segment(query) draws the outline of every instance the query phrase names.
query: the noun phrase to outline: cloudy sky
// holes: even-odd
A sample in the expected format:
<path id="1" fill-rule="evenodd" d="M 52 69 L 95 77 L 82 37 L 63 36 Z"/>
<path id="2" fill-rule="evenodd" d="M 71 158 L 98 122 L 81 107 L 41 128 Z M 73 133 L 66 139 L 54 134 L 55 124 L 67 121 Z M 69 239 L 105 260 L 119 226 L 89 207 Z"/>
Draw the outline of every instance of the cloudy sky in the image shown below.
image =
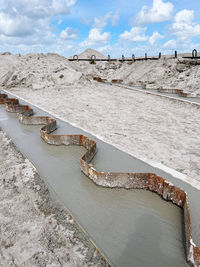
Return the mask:
<path id="1" fill-rule="evenodd" d="M 130 0 L 110 0 L 106 1 L 100 0 L 0 0 L 0 50 L 15 53 L 42 52 L 55 52 L 67 56 L 79 53 L 87 48 L 93 48 L 98 50 L 106 55 L 110 54 L 112 57 L 124 55 L 129 56 L 133 53 L 136 55 L 142 55 L 146 52 L 150 55 L 157 55 L 160 51 L 163 53 L 172 53 L 175 49 L 179 52 L 190 51 L 195 48 L 200 51 L 200 0 L 140 0 L 136 1 Z"/>

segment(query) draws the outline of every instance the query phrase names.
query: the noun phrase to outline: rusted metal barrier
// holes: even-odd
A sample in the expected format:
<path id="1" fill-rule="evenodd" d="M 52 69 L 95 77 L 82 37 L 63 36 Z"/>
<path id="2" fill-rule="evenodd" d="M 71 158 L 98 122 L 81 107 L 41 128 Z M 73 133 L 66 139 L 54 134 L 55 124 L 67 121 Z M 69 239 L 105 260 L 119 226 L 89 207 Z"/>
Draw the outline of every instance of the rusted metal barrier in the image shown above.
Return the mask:
<path id="1" fill-rule="evenodd" d="M 103 79 L 100 77 L 93 77 L 93 80 L 104 83 L 105 82 L 107 82 L 107 79 Z"/>
<path id="2" fill-rule="evenodd" d="M 88 151 L 81 157 L 80 162 L 81 171 L 95 183 L 100 186 L 114 188 L 139 189 L 144 189 L 149 190 L 158 194 L 165 200 L 170 201 L 183 209 L 184 219 L 184 223 L 185 241 L 187 261 L 195 267 L 200 267 L 200 248 L 194 244 L 192 237 L 192 229 L 189 204 L 187 193 L 161 177 L 153 173 L 129 173 L 107 172 L 99 171 L 92 166 L 91 162 L 97 152 L 96 147 L 96 142 L 83 135 L 64 135 L 52 134 L 56 129 L 56 120 L 47 116 L 34 116 L 33 110 L 27 105 L 20 105 L 18 100 L 14 98 L 9 98 L 4 94 L 0 94 L 0 103 L 5 105 L 7 111 L 10 112 L 19 113 L 19 121 L 24 124 L 29 125 L 44 125 L 40 130 L 40 134 L 42 139 L 49 144 L 54 145 L 74 145 L 83 146 Z"/>
<path id="3" fill-rule="evenodd" d="M 168 88 L 170 89 L 159 87 L 161 88 L 156 88 L 154 89 L 158 91 L 159 92 L 169 94 L 176 94 L 182 97 L 189 98 L 198 98 L 199 96 L 200 95 L 195 96 L 197 95 L 192 95 L 189 93 L 184 92 L 182 89 L 174 89 Z M 115 79 L 111 80 L 111 83 L 116 84 L 116 83 L 118 84 L 122 84 L 123 82 L 123 80 L 119 79 Z M 100 77 L 93 77 L 93 79 L 99 82 L 105 82 L 108 80 L 104 79 L 103 81 Z M 144 89 L 148 90 L 147 86 L 148 85 L 142 82 L 140 82 L 140 86 Z M 129 82 L 130 87 L 131 86 L 134 86 L 135 84 L 131 82 Z"/>
<path id="4" fill-rule="evenodd" d="M 174 89 L 168 88 L 170 89 L 164 88 L 158 88 L 157 91 L 160 92 L 165 93 L 169 93 L 170 95 L 170 93 L 179 95 L 179 96 L 187 98 L 191 98 L 193 97 L 195 98 L 199 96 L 194 96 L 189 93 L 184 92 L 182 89 Z"/>
<path id="5" fill-rule="evenodd" d="M 112 79 L 111 83 L 122 83 L 124 81 L 121 79 Z"/>

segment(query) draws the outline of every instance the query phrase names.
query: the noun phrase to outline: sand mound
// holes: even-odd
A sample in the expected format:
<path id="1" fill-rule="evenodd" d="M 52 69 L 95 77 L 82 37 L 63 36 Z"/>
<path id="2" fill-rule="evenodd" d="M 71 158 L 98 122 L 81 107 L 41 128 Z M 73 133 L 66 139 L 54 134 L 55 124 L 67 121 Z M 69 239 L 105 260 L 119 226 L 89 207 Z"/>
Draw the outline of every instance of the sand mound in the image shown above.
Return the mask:
<path id="1" fill-rule="evenodd" d="M 189 92 L 199 94 L 200 92 L 200 71 L 199 64 L 200 66 L 200 61 L 196 60 L 184 59 L 180 58 L 176 59 L 168 58 L 163 58 L 157 61 L 137 61 L 133 64 L 129 64 L 123 63 L 124 64 L 119 64 L 115 71 L 107 72 L 107 76 L 111 79 L 122 79 L 126 83 L 138 84 L 140 83 L 147 84 L 147 87 L 154 88 L 179 89 Z M 105 70 L 104 72 L 104 78 L 105 76 Z"/>
<path id="2" fill-rule="evenodd" d="M 89 59 L 92 57 L 90 56 L 96 55 L 94 56 L 98 59 L 102 59 L 106 58 L 103 54 L 93 49 L 86 49 L 85 51 L 80 54 L 79 53 L 79 58 L 84 59 Z"/>
<path id="3" fill-rule="evenodd" d="M 71 85 L 81 85 L 91 83 L 94 76 L 99 76 L 106 79 L 122 79 L 125 83 L 138 84 L 142 83 L 147 85 L 147 87 L 152 88 L 177 89 L 181 89 L 186 92 L 193 93 L 199 96 L 200 92 L 200 67 L 199 69 L 200 60 L 196 60 L 184 59 L 180 57 L 176 59 L 164 57 L 157 61 L 147 60 L 149 61 L 137 61 L 133 64 L 127 63 L 114 62 L 110 63 L 106 62 L 98 62 L 95 64 L 90 64 L 90 62 L 85 62 L 81 61 L 77 62 L 70 62 L 64 57 L 53 53 L 45 54 L 28 54 L 23 56 L 19 55 L 11 55 L 8 53 L 0 54 L 0 85 L 7 88 L 16 87 L 28 87 L 34 90 L 43 88 L 54 87 L 58 87 L 60 88 Z M 94 55 L 98 58 L 105 58 L 105 56 L 97 51 L 92 49 L 87 49 L 79 55 L 79 58 L 90 58 Z"/>
<path id="4" fill-rule="evenodd" d="M 63 57 L 56 54 L 46 54 L 48 55 L 40 54 L 28 54 L 24 56 L 1 56 L 0 71 L 1 85 L 7 88 L 22 86 L 23 87 L 28 87 L 34 89 L 38 89 L 51 87 L 58 86 L 65 86 L 73 84 L 81 79 L 82 73 L 75 70 L 71 67 L 69 62 Z"/>

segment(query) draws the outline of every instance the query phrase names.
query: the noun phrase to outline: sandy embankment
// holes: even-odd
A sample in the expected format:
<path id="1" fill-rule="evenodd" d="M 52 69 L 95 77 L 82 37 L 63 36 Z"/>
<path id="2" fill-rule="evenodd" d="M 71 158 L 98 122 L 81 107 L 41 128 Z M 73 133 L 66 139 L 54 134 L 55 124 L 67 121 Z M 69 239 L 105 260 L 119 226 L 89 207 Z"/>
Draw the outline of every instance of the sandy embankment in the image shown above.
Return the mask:
<path id="1" fill-rule="evenodd" d="M 118 64 L 98 63 L 95 65 L 83 62 L 68 62 L 65 58 L 58 55 L 36 55 L 16 56 L 1 56 L 0 72 L 2 79 L 2 87 L 32 103 L 50 112 L 56 116 L 75 124 L 96 135 L 133 155 L 146 158 L 163 164 L 185 174 L 194 179 L 200 180 L 200 168 L 199 164 L 200 154 L 199 144 L 200 139 L 199 134 L 200 127 L 199 122 L 200 110 L 192 105 L 134 91 L 124 90 L 118 87 L 100 84 L 92 80 L 93 76 L 102 76 L 106 78 L 118 77 L 123 78 L 126 74 L 128 81 L 134 80 L 137 81 L 142 77 L 151 83 L 151 79 L 159 77 L 159 83 L 163 77 L 163 84 L 168 82 L 169 76 L 181 85 L 184 73 L 186 84 L 195 76 L 193 91 L 196 91 L 196 81 L 200 79 L 198 66 L 193 66 L 185 65 L 173 59 L 163 59 L 157 63 L 157 61 L 139 62 L 132 65 L 117 63 Z M 182 65 L 182 72 L 176 71 Z M 10 63 L 5 67 L 5 61 Z M 12 74 L 7 70 L 12 68 Z M 154 75 L 150 76 L 153 71 Z"/>
<path id="2" fill-rule="evenodd" d="M 29 161 L 23 158 L 7 135 L 0 130 L 0 200 L 1 204 L 0 211 L 0 266 L 105 266 L 105 263 L 88 240 L 88 238 L 78 227 L 70 216 L 63 207 L 53 201 L 47 188 Z"/>

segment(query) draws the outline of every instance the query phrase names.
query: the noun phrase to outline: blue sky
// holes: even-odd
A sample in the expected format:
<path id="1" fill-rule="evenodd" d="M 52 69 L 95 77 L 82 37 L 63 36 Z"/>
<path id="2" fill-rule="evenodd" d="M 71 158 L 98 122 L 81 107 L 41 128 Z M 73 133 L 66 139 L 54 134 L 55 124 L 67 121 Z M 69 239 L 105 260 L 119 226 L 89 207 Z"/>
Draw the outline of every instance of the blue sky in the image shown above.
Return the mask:
<path id="1" fill-rule="evenodd" d="M 88 48 L 94 48 L 106 55 L 110 54 L 113 57 L 124 55 L 129 57 L 133 52 L 136 56 L 142 55 L 146 52 L 150 55 L 157 55 L 160 51 L 163 53 L 172 53 L 175 49 L 179 52 L 185 52 L 190 51 L 195 48 L 200 50 L 200 4 L 199 0 L 173 0 L 169 1 L 165 0 L 142 0 L 138 1 L 122 0 L 112 0 L 108 1 L 94 0 L 0 0 L 0 50 L 15 53 L 44 52 L 55 52 L 67 56 L 79 53 Z"/>

